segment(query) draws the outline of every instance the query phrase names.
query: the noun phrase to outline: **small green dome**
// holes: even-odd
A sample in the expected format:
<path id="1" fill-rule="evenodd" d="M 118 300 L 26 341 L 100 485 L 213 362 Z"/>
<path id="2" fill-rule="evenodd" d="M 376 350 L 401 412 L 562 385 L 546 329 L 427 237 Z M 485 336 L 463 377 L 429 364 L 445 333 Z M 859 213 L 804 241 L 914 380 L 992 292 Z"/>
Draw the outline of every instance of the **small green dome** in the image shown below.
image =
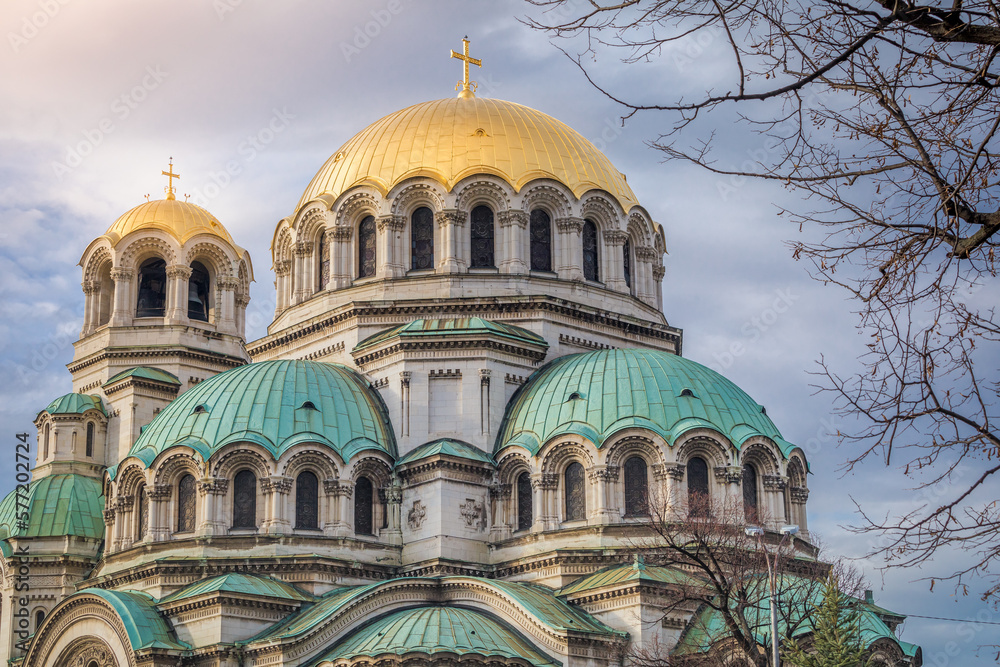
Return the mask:
<path id="1" fill-rule="evenodd" d="M 76 474 L 55 474 L 45 476 L 30 482 L 26 497 L 18 498 L 16 489 L 8 494 L 0 504 L 0 541 L 11 537 L 38 537 L 73 536 L 94 539 L 103 539 L 105 526 L 103 519 L 104 501 L 101 482 L 97 479 Z"/>
<path id="2" fill-rule="evenodd" d="M 69 393 L 58 398 L 51 402 L 43 411 L 52 415 L 61 414 L 83 414 L 89 410 L 97 410 L 106 416 L 107 414 L 100 397 L 96 395 L 73 393 Z"/>
<path id="3" fill-rule="evenodd" d="M 418 319 L 380 332 L 366 338 L 353 349 L 357 353 L 394 338 L 404 339 L 414 339 L 434 337 L 470 337 L 495 336 L 517 344 L 526 344 L 548 348 L 548 344 L 540 335 L 514 325 L 485 319 L 480 317 L 446 319 Z"/>
<path id="4" fill-rule="evenodd" d="M 752 436 L 763 435 L 775 441 L 786 456 L 794 446 L 782 439 L 778 430 L 759 405 L 731 381 L 709 368 L 671 353 L 645 349 L 613 349 L 561 357 L 536 371 L 511 399 L 495 447 L 496 453 L 508 446 L 519 445 L 534 453 L 554 436 L 577 434 L 600 446 L 615 432 L 631 427 L 645 428 L 658 434 L 671 444 L 684 433 L 695 428 L 710 428 L 720 432 L 738 447 Z"/>
<path id="5" fill-rule="evenodd" d="M 399 656 L 412 653 L 470 655 L 521 660 L 537 666 L 559 664 L 546 656 L 525 640 L 519 633 L 484 613 L 468 609 L 436 606 L 410 609 L 390 614 L 355 631 L 320 660 L 323 661 L 347 660 L 363 656 L 373 658 L 386 655 Z"/>
<path id="6" fill-rule="evenodd" d="M 239 441 L 256 443 L 268 449 L 275 458 L 299 442 L 318 442 L 333 448 L 345 461 L 364 449 L 378 449 L 396 457 L 396 445 L 386 409 L 379 395 L 362 376 L 345 366 L 329 363 L 295 360 L 277 360 L 248 364 L 216 375 L 179 396 L 145 427 L 129 453 L 149 466 L 163 450 L 178 446 L 189 446 L 206 459 L 227 444 Z"/>

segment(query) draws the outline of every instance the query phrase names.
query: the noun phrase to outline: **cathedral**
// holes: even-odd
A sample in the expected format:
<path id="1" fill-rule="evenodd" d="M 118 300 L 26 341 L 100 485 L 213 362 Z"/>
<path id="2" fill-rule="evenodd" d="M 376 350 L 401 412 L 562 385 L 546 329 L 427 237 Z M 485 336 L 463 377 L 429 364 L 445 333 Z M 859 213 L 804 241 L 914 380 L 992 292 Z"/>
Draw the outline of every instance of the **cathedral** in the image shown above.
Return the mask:
<path id="1" fill-rule="evenodd" d="M 693 494 L 739 500 L 767 517 L 766 538 L 796 524 L 795 549 L 806 559 L 815 553 L 808 530 L 808 462 L 802 449 L 785 440 L 757 400 L 717 373 L 682 356 L 682 333 L 662 315 L 665 233 L 606 156 L 575 130 L 544 113 L 515 103 L 476 97 L 466 41 L 458 96 L 413 105 L 374 122 L 338 148 L 319 169 L 289 216 L 277 222 L 271 245 L 276 307 L 265 337 L 247 342 L 244 328 L 256 271 L 236 232 L 205 209 L 175 197 L 171 164 L 165 199 L 146 201 L 123 214 L 81 254 L 84 323 L 69 364 L 73 392 L 54 399 L 36 415 L 37 451 L 0 507 L 0 654 L 22 667 L 200 667 L 434 665 L 624 667 L 634 646 L 710 655 L 714 641 L 695 641 L 691 620 L 703 611 L 668 608 L 671 588 L 685 573 L 638 558 L 635 540 L 650 536 L 650 497 L 682 505 Z M 882 665 L 921 665 L 920 649 L 895 635 L 904 617 L 866 600 L 863 637 Z"/>

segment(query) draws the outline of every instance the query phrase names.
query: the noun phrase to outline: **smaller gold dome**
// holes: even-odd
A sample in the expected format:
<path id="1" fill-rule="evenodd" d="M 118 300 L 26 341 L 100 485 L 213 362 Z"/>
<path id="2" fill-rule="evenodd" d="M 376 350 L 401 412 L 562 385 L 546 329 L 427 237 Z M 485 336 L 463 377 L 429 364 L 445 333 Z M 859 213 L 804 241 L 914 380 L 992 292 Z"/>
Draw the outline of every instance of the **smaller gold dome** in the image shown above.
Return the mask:
<path id="1" fill-rule="evenodd" d="M 150 201 L 137 206 L 124 214 L 108 229 L 106 236 L 111 237 L 114 242 L 137 230 L 144 229 L 157 229 L 171 234 L 182 244 L 197 234 L 207 233 L 220 237 L 236 248 L 234 241 L 221 222 L 206 210 L 197 205 L 169 198 L 167 199 Z"/>

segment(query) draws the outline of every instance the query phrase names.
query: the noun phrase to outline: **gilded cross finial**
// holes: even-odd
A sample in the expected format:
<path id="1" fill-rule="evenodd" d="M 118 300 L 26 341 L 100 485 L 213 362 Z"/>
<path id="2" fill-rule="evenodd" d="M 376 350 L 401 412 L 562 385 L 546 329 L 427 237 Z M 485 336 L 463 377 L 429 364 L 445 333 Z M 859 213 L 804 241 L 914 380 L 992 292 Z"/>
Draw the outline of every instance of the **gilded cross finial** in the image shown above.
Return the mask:
<path id="1" fill-rule="evenodd" d="M 165 189 L 168 200 L 175 200 L 175 189 L 172 183 L 174 178 L 180 179 L 179 175 L 173 173 L 172 168 L 173 168 L 172 157 L 170 157 L 169 166 L 168 170 L 160 172 L 163 175 L 168 176 L 168 185 Z"/>
<path id="2" fill-rule="evenodd" d="M 472 98 L 477 87 L 477 83 L 470 80 L 469 64 L 482 67 L 482 60 L 470 57 L 469 52 L 469 41 L 467 35 L 463 39 L 463 52 L 460 54 L 451 49 L 451 58 L 457 58 L 463 62 L 463 81 L 458 82 L 455 89 L 459 91 L 458 98 Z"/>

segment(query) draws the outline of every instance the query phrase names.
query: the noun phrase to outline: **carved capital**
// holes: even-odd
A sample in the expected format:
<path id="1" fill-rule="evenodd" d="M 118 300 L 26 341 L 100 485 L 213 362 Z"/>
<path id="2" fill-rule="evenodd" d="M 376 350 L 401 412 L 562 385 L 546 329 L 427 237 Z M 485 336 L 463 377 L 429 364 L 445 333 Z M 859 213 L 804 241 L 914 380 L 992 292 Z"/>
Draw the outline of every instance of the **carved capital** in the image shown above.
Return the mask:
<path id="1" fill-rule="evenodd" d="M 399 373 L 401 385 L 403 387 L 409 387 L 412 375 L 412 371 L 403 371 Z"/>
<path id="2" fill-rule="evenodd" d="M 239 279 L 235 277 L 227 276 L 217 278 L 217 284 L 220 290 L 227 291 L 235 291 L 239 286 Z"/>
<path id="3" fill-rule="evenodd" d="M 661 281 L 665 274 L 665 269 L 662 265 L 660 266 L 655 266 L 653 269 L 653 276 L 656 281 Z"/>
<path id="4" fill-rule="evenodd" d="M 684 465 L 676 463 L 670 463 L 662 466 L 662 473 L 657 477 L 668 477 L 679 482 L 684 479 L 686 470 Z M 654 466 L 654 475 L 657 471 L 655 470 L 658 466 Z"/>
<path id="5" fill-rule="evenodd" d="M 623 246 L 628 239 L 628 234 L 624 231 L 611 229 L 611 230 L 603 230 L 603 237 L 606 243 L 613 246 Z"/>
<path id="6" fill-rule="evenodd" d="M 742 469 L 737 466 L 718 466 L 714 468 L 715 477 L 720 481 L 733 484 L 740 483 L 742 479 Z"/>
<path id="7" fill-rule="evenodd" d="M 198 481 L 198 490 L 200 495 L 212 494 L 213 495 L 221 495 L 225 494 L 228 488 L 229 481 L 224 478 L 204 478 Z"/>
<path id="8" fill-rule="evenodd" d="M 496 500 L 511 497 L 512 493 L 512 484 L 507 484 L 496 483 L 489 486 L 489 494 L 492 499 Z"/>
<path id="9" fill-rule="evenodd" d="M 133 270 L 125 268 L 113 268 L 110 273 L 112 280 L 116 282 L 126 282 L 131 281 L 134 275 Z"/>
<path id="10" fill-rule="evenodd" d="M 479 374 L 481 382 L 481 385 L 490 385 L 491 369 L 479 369 Z"/>
<path id="11" fill-rule="evenodd" d="M 563 233 L 574 233 L 578 234 L 582 232 L 585 219 L 573 217 L 563 217 L 555 219 L 555 224 L 558 230 Z"/>
<path id="12" fill-rule="evenodd" d="M 533 474 L 531 477 L 531 483 L 533 487 L 545 490 L 549 490 L 556 489 L 558 485 L 558 476 L 554 473 L 542 473 L 540 474 Z"/>
<path id="13" fill-rule="evenodd" d="M 650 246 L 640 246 L 635 249 L 635 253 L 637 260 L 641 261 L 650 262 L 654 261 L 657 257 L 658 254 L 654 248 Z"/>
<path id="14" fill-rule="evenodd" d="M 166 268 L 166 276 L 170 279 L 188 280 L 191 276 L 193 272 L 191 267 L 184 265 L 171 265 Z"/>
<path id="15" fill-rule="evenodd" d="M 444 227 L 450 225 L 461 227 L 465 225 L 467 217 L 467 213 L 456 209 L 445 209 L 435 213 L 435 219 L 440 227 Z"/>
<path id="16" fill-rule="evenodd" d="M 269 476 L 261 479 L 261 489 L 263 493 L 268 494 L 275 492 L 283 494 L 288 494 L 291 490 L 293 482 L 292 478 L 283 476 Z"/>
<path id="17" fill-rule="evenodd" d="M 308 241 L 300 241 L 295 244 L 294 250 L 295 256 L 303 257 L 311 255 L 313 251 L 314 242 Z"/>
<path id="18" fill-rule="evenodd" d="M 805 504 L 809 495 L 809 490 L 804 487 L 792 487 L 790 492 L 791 502 L 798 504 Z"/>
<path id="19" fill-rule="evenodd" d="M 387 229 L 391 231 L 401 231 L 405 229 L 406 223 L 406 218 L 401 215 L 386 215 L 377 218 L 376 223 L 378 231 L 383 231 Z"/>
<path id="20" fill-rule="evenodd" d="M 344 242 L 350 241 L 353 235 L 353 228 L 349 226 L 337 226 L 327 232 L 331 233 L 335 241 Z"/>
<path id="21" fill-rule="evenodd" d="M 152 501 L 158 501 L 169 500 L 172 492 L 172 488 L 170 485 L 160 484 L 147 487 L 147 496 Z"/>
<path id="22" fill-rule="evenodd" d="M 497 220 L 500 227 L 515 226 L 522 229 L 526 229 L 529 222 L 529 215 L 526 211 L 520 210 L 506 210 L 497 212 Z"/>
<path id="23" fill-rule="evenodd" d="M 784 489 L 787 485 L 787 478 L 782 476 L 776 475 L 766 474 L 762 476 L 762 484 L 765 489 Z"/>
<path id="24" fill-rule="evenodd" d="M 96 281 L 83 281 L 82 286 L 83 292 L 87 295 L 97 294 L 100 290 L 100 283 Z"/>
<path id="25" fill-rule="evenodd" d="M 280 260 L 275 262 L 274 266 L 275 274 L 280 277 L 281 276 L 286 276 L 290 273 L 291 267 L 291 260 Z"/>
<path id="26" fill-rule="evenodd" d="M 116 516 L 116 513 L 114 509 L 103 509 L 103 516 L 104 522 L 108 527 L 114 524 Z"/>

